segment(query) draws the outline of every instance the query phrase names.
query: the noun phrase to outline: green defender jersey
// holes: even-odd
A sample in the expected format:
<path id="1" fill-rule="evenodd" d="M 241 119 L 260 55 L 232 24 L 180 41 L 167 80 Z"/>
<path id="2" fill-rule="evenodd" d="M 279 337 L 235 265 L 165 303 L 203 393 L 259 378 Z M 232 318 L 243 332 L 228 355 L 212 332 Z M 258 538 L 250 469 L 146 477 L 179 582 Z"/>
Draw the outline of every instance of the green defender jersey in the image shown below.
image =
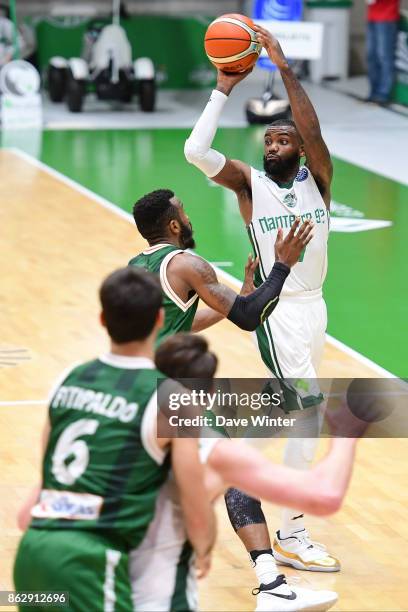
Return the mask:
<path id="1" fill-rule="evenodd" d="M 130 260 L 129 265 L 142 267 L 159 276 L 163 294 L 163 305 L 165 312 L 165 322 L 163 327 L 158 334 L 157 345 L 161 343 L 166 338 L 179 332 L 187 332 L 191 331 L 193 321 L 198 305 L 198 296 L 194 291 L 187 302 L 183 302 L 172 289 L 168 281 L 166 272 L 169 261 L 176 255 L 185 252 L 171 244 L 159 244 L 148 248 L 137 256 Z"/>
<path id="2" fill-rule="evenodd" d="M 153 516 L 157 495 L 168 474 L 170 467 L 169 455 L 157 445 L 157 381 L 162 376 L 150 359 L 109 354 L 93 361 L 77 366 L 68 373 L 52 395 L 49 411 L 51 429 L 43 463 L 42 491 L 38 502 L 32 511 L 32 527 L 51 529 L 77 529 L 103 531 L 104 536 L 114 538 L 118 546 L 135 548 L 143 538 Z"/>

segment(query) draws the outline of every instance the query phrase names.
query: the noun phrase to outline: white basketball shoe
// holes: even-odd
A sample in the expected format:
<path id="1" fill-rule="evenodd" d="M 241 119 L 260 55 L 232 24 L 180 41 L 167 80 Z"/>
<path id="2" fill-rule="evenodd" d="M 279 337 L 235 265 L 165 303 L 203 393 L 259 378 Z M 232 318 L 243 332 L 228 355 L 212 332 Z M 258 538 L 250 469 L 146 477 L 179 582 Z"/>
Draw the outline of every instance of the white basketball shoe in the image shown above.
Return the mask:
<path id="1" fill-rule="evenodd" d="M 288 538 L 281 538 L 278 530 L 272 548 L 274 557 L 277 563 L 290 566 L 296 569 L 309 571 L 330 572 L 335 572 L 340 570 L 340 562 L 334 557 L 329 554 L 325 546 L 317 542 L 311 540 L 306 530 L 302 530 L 295 532 Z"/>
<path id="2" fill-rule="evenodd" d="M 261 584 L 259 588 L 253 590 L 252 593 L 257 596 L 257 601 L 256 612 L 273 612 L 324 611 L 328 610 L 336 603 L 338 596 L 336 592 L 326 590 L 316 591 L 310 589 L 288 585 L 283 575 L 278 575 L 272 584 Z"/>

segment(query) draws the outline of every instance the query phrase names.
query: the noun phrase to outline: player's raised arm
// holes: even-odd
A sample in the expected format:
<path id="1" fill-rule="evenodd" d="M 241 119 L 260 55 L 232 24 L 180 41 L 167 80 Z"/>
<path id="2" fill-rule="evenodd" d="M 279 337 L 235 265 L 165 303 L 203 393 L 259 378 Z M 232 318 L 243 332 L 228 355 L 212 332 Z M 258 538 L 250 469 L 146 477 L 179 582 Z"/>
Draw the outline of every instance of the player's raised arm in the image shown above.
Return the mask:
<path id="1" fill-rule="evenodd" d="M 318 186 L 327 207 L 330 205 L 330 186 L 333 172 L 331 158 L 327 147 L 323 139 L 318 118 L 312 103 L 296 76 L 289 65 L 278 41 L 270 32 L 259 26 L 253 26 L 258 33 L 258 39 L 267 51 L 269 57 L 279 70 L 288 95 L 294 120 L 298 131 L 303 141 L 308 166 Z"/>
<path id="2" fill-rule="evenodd" d="M 283 286 L 292 266 L 297 262 L 302 251 L 312 238 L 313 224 L 309 221 L 305 221 L 299 229 L 300 219 L 298 218 L 287 235 L 283 240 L 283 231 L 279 230 L 275 246 L 275 263 L 270 274 L 262 285 L 249 295 L 245 296 L 238 295 L 230 288 L 218 282 L 217 277 L 211 265 L 203 259 L 194 255 L 183 255 L 183 263 L 177 263 L 177 256 L 169 265 L 172 273 L 176 275 L 188 286 L 192 288 L 207 305 L 224 315 L 243 330 L 254 331 L 263 321 L 275 306 Z M 186 266 L 186 257 L 190 258 Z"/>
<path id="3" fill-rule="evenodd" d="M 222 111 L 230 93 L 235 85 L 245 78 L 253 69 L 240 73 L 226 73 L 217 69 L 217 83 L 203 112 L 197 122 L 185 144 L 184 153 L 188 162 L 194 165 L 210 178 L 216 182 L 234 190 L 238 195 L 242 192 L 250 191 L 250 170 L 249 166 L 240 161 L 227 159 L 223 154 L 211 148 Z"/>

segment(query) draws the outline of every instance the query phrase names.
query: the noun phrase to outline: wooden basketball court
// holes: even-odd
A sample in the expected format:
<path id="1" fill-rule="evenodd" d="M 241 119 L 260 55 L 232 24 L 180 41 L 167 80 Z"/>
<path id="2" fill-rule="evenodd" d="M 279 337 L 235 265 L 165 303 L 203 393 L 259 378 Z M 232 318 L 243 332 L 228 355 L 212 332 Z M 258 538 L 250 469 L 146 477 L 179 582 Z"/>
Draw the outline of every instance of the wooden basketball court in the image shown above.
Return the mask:
<path id="1" fill-rule="evenodd" d="M 86 360 L 107 350 L 106 337 L 99 326 L 97 293 L 101 280 L 114 269 L 126 265 L 129 259 L 143 248 L 144 243 L 127 216 L 102 200 L 20 154 L 4 150 L 0 152 L 1 294 L 0 320 L 2 335 L 0 342 L 0 548 L 0 591 L 13 589 L 11 575 L 14 552 L 20 535 L 16 525 L 16 512 L 29 489 L 39 478 L 39 437 L 46 413 L 45 401 L 49 387 L 62 369 L 76 361 Z M 302 573 L 288 570 L 287 574 L 298 577 L 305 586 L 335 589 L 341 596 L 335 610 L 403 611 L 407 609 L 407 591 L 404 580 L 408 566 L 405 556 L 408 534 L 406 515 L 408 496 L 405 477 L 408 445 L 405 440 L 370 439 L 361 442 L 351 490 L 342 511 L 330 519 L 310 519 L 308 523 L 314 539 L 324 542 L 344 565 L 339 574 Z M 230 527 L 222 500 L 217 503 L 219 534 L 211 575 L 201 585 L 201 610 L 252 610 L 255 598 L 249 592 L 256 584 L 244 550 Z M 226 321 L 205 333 L 220 359 L 219 376 L 260 377 L 265 371 L 250 336 Z M 378 377 L 378 372 L 332 345 L 327 343 L 321 377 Z M 267 504 L 267 512 L 272 534 L 279 522 L 279 510 Z M 271 445 L 266 454 L 279 461 L 282 444 Z"/>

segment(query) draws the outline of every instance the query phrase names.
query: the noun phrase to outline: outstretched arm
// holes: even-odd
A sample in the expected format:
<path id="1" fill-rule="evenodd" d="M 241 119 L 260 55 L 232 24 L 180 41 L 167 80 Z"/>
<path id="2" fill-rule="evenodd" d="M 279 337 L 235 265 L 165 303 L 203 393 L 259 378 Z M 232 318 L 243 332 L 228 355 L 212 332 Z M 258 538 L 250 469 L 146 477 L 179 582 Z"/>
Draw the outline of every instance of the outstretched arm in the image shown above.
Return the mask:
<path id="1" fill-rule="evenodd" d="M 233 290 L 219 282 L 211 265 L 203 259 L 192 255 L 186 265 L 181 266 L 177 274 L 186 284 L 191 287 L 208 306 L 226 317 L 242 329 L 253 332 L 261 323 L 269 308 L 275 305 L 290 269 L 282 263 L 275 263 L 270 275 L 265 283 L 249 296 L 238 296 Z M 187 256 L 183 255 L 185 264 Z"/>
<path id="2" fill-rule="evenodd" d="M 232 486 L 244 491 L 248 494 L 277 504 L 291 507 L 308 513 L 322 516 L 334 513 L 340 508 L 348 487 L 352 472 L 357 439 L 353 438 L 339 439 L 332 439 L 328 453 L 316 466 L 306 472 L 271 463 L 258 450 L 243 442 L 224 440 L 219 442 L 209 456 L 208 466 L 220 477 L 224 488 Z M 220 480 L 213 479 L 209 481 L 219 486 Z"/>
<path id="3" fill-rule="evenodd" d="M 225 316 L 216 310 L 212 308 L 200 308 L 196 313 L 193 322 L 191 330 L 192 332 L 197 333 L 211 327 L 217 323 L 225 318 Z"/>
<path id="4" fill-rule="evenodd" d="M 225 318 L 224 315 L 212 308 L 203 308 L 198 310 L 194 318 L 191 331 L 196 333 L 204 330 L 212 326 Z M 255 258 L 250 254 L 246 263 L 244 281 L 240 293 L 243 296 L 249 295 L 255 291 L 255 287 L 253 281 L 255 271 L 258 265 L 258 258 Z"/>
<path id="5" fill-rule="evenodd" d="M 188 289 L 193 289 L 206 304 L 225 316 L 242 329 L 253 331 L 263 322 L 275 306 L 291 266 L 297 262 L 301 252 L 311 239 L 313 224 L 306 220 L 297 232 L 300 222 L 298 217 L 284 240 L 282 236 L 283 232 L 280 228 L 275 244 L 275 263 L 270 274 L 262 285 L 248 296 L 239 296 L 230 288 L 219 283 L 216 275 L 211 265 L 202 258 L 192 255 L 184 254 L 182 260 L 177 256 L 170 262 L 168 271 L 182 281 Z"/>
<path id="6" fill-rule="evenodd" d="M 258 33 L 258 39 L 265 48 L 269 57 L 279 70 L 288 95 L 294 120 L 298 131 L 303 141 L 308 166 L 316 182 L 328 209 L 330 205 L 330 188 L 333 171 L 330 155 L 321 133 L 318 117 L 310 100 L 296 76 L 289 65 L 277 39 L 265 29 L 259 26 L 253 27 Z"/>

